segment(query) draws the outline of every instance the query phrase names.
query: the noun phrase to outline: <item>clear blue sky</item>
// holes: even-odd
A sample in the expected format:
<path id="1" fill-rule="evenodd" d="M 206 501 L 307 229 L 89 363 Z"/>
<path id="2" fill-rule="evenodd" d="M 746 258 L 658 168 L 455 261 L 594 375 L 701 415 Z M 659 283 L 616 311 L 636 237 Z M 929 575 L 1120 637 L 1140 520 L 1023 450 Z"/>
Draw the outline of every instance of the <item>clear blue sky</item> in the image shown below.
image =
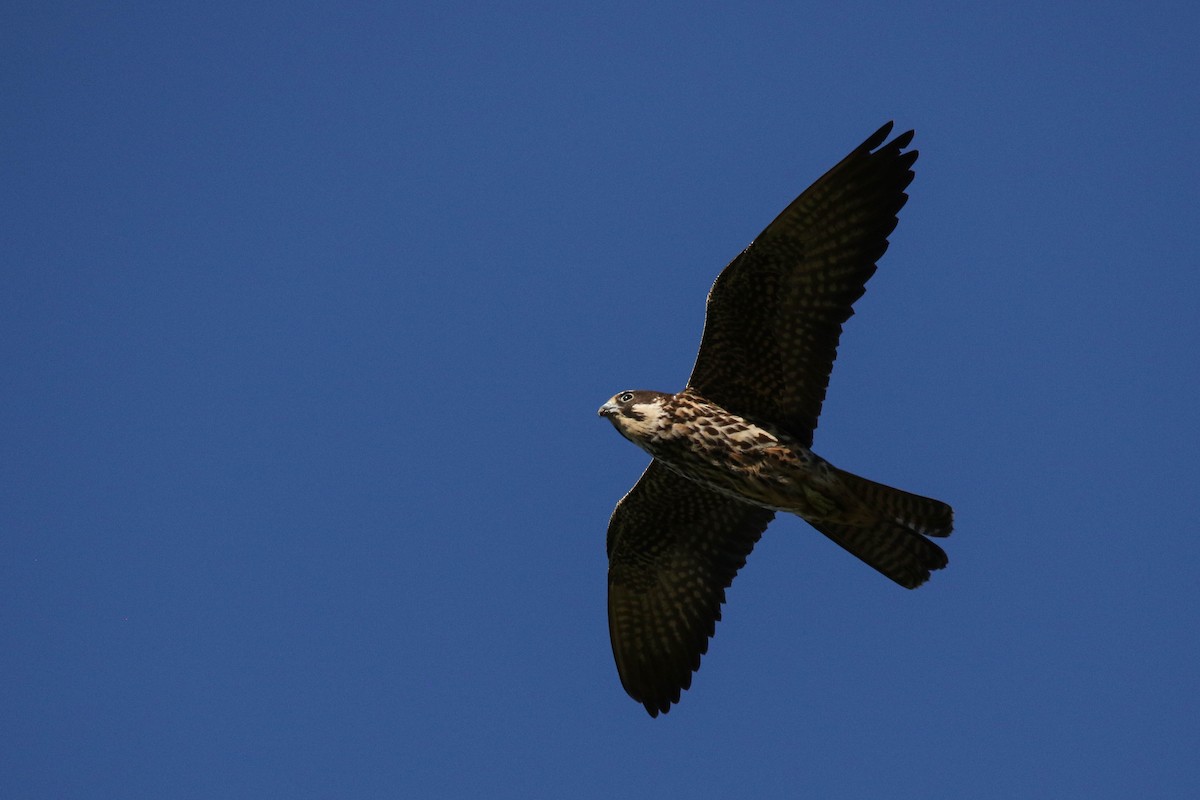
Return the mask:
<path id="1" fill-rule="evenodd" d="M 0 11 L 0 359 L 0 797 L 13 798 L 771 797 L 1054 798 L 1190 797 L 1200 779 L 1200 548 L 1196 402 L 1200 389 L 1199 13 L 1194 3 L 642 3 L 497 5 L 481 3 L 16 3 Z M 793 518 L 773 524 L 733 587 L 710 653 L 680 707 L 654 721 L 620 689 L 606 636 L 604 535 L 610 511 L 647 462 L 594 411 L 621 388 L 680 389 L 692 366 L 711 279 L 796 194 L 887 119 L 916 130 L 917 176 L 891 248 L 846 329 L 815 449 L 843 468 L 954 503 L 950 566 L 915 593 L 899 589 Z"/>

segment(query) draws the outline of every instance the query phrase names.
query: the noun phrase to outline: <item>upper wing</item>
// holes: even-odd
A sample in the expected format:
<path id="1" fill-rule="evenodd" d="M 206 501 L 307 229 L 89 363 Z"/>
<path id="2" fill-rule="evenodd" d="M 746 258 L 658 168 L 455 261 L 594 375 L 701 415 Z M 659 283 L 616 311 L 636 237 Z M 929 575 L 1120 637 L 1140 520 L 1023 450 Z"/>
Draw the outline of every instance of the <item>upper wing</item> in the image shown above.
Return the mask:
<path id="1" fill-rule="evenodd" d="M 739 415 L 768 421 L 810 445 L 827 387 L 843 323 L 853 314 L 852 305 L 863 293 L 897 223 L 897 213 L 905 203 L 917 151 L 901 152 L 912 141 L 912 130 L 881 146 L 893 126 L 889 122 L 802 193 L 719 275 L 708 296 L 705 327 L 697 360 L 688 384 L 707 399 Z"/>
<path id="2" fill-rule="evenodd" d="M 609 629 L 614 655 L 623 687 L 653 715 L 667 711 L 689 685 L 713 634 L 728 587 L 775 513 L 712 492 L 653 461 L 630 492 L 617 505 L 608 528 L 609 584 Z"/>

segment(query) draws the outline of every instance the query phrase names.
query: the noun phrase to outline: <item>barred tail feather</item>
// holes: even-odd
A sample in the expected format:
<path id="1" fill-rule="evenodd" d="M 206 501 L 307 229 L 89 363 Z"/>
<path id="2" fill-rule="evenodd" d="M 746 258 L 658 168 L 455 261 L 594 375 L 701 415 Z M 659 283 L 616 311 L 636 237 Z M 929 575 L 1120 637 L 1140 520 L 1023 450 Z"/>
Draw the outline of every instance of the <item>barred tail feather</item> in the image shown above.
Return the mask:
<path id="1" fill-rule="evenodd" d="M 893 521 L 915 533 L 925 536 L 942 537 L 949 536 L 953 528 L 953 510 L 948 504 L 887 486 L 838 469 L 833 468 L 839 479 L 869 508 L 878 513 L 881 518 Z"/>
<path id="2" fill-rule="evenodd" d="M 867 527 L 825 521 L 815 522 L 808 520 L 812 526 L 867 564 L 905 588 L 916 588 L 929 579 L 931 571 L 943 568 L 949 563 L 944 551 L 931 541 L 898 523 L 883 523 Z"/>
<path id="3" fill-rule="evenodd" d="M 944 551 L 925 536 L 944 537 L 951 533 L 953 526 L 953 509 L 948 505 L 936 500 L 902 491 L 834 468 L 838 478 L 862 503 L 862 514 L 851 514 L 847 521 L 807 520 L 818 530 L 867 564 L 906 588 L 914 588 L 927 581 L 932 571 L 946 567 L 948 559 Z"/>

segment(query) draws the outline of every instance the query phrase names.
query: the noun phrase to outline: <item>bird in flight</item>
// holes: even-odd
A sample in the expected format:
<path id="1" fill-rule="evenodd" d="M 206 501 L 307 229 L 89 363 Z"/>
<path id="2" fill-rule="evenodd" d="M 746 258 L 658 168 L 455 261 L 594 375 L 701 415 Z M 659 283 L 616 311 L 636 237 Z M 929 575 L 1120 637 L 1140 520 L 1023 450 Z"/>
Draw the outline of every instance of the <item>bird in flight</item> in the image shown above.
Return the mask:
<path id="1" fill-rule="evenodd" d="M 910 130 L 885 143 L 893 124 L 887 123 L 807 189 L 719 274 L 709 293 L 701 345 L 687 386 L 676 394 L 634 389 L 616 394 L 598 410 L 621 434 L 654 457 L 639 480 L 617 505 L 608 526 L 608 611 L 611 642 L 622 685 L 653 716 L 667 712 L 689 686 L 720 617 L 725 592 L 776 512 L 793 512 L 846 550 L 903 587 L 915 588 L 948 563 L 944 551 L 928 538 L 950 535 L 954 516 L 950 505 L 873 482 L 834 467 L 810 449 L 842 330 L 895 229 L 917 157 Z"/>

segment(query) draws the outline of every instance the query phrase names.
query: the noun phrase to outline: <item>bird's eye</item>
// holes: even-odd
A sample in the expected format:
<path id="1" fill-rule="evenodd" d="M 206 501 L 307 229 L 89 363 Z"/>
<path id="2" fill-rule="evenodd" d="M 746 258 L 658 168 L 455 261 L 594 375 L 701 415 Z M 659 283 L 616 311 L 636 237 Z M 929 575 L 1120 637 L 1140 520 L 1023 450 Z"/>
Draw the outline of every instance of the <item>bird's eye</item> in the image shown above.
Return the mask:
<path id="1" fill-rule="evenodd" d="M 618 400 L 619 402 L 626 403 L 633 399 L 633 394 L 630 392 L 626 392 L 619 395 Z"/>

